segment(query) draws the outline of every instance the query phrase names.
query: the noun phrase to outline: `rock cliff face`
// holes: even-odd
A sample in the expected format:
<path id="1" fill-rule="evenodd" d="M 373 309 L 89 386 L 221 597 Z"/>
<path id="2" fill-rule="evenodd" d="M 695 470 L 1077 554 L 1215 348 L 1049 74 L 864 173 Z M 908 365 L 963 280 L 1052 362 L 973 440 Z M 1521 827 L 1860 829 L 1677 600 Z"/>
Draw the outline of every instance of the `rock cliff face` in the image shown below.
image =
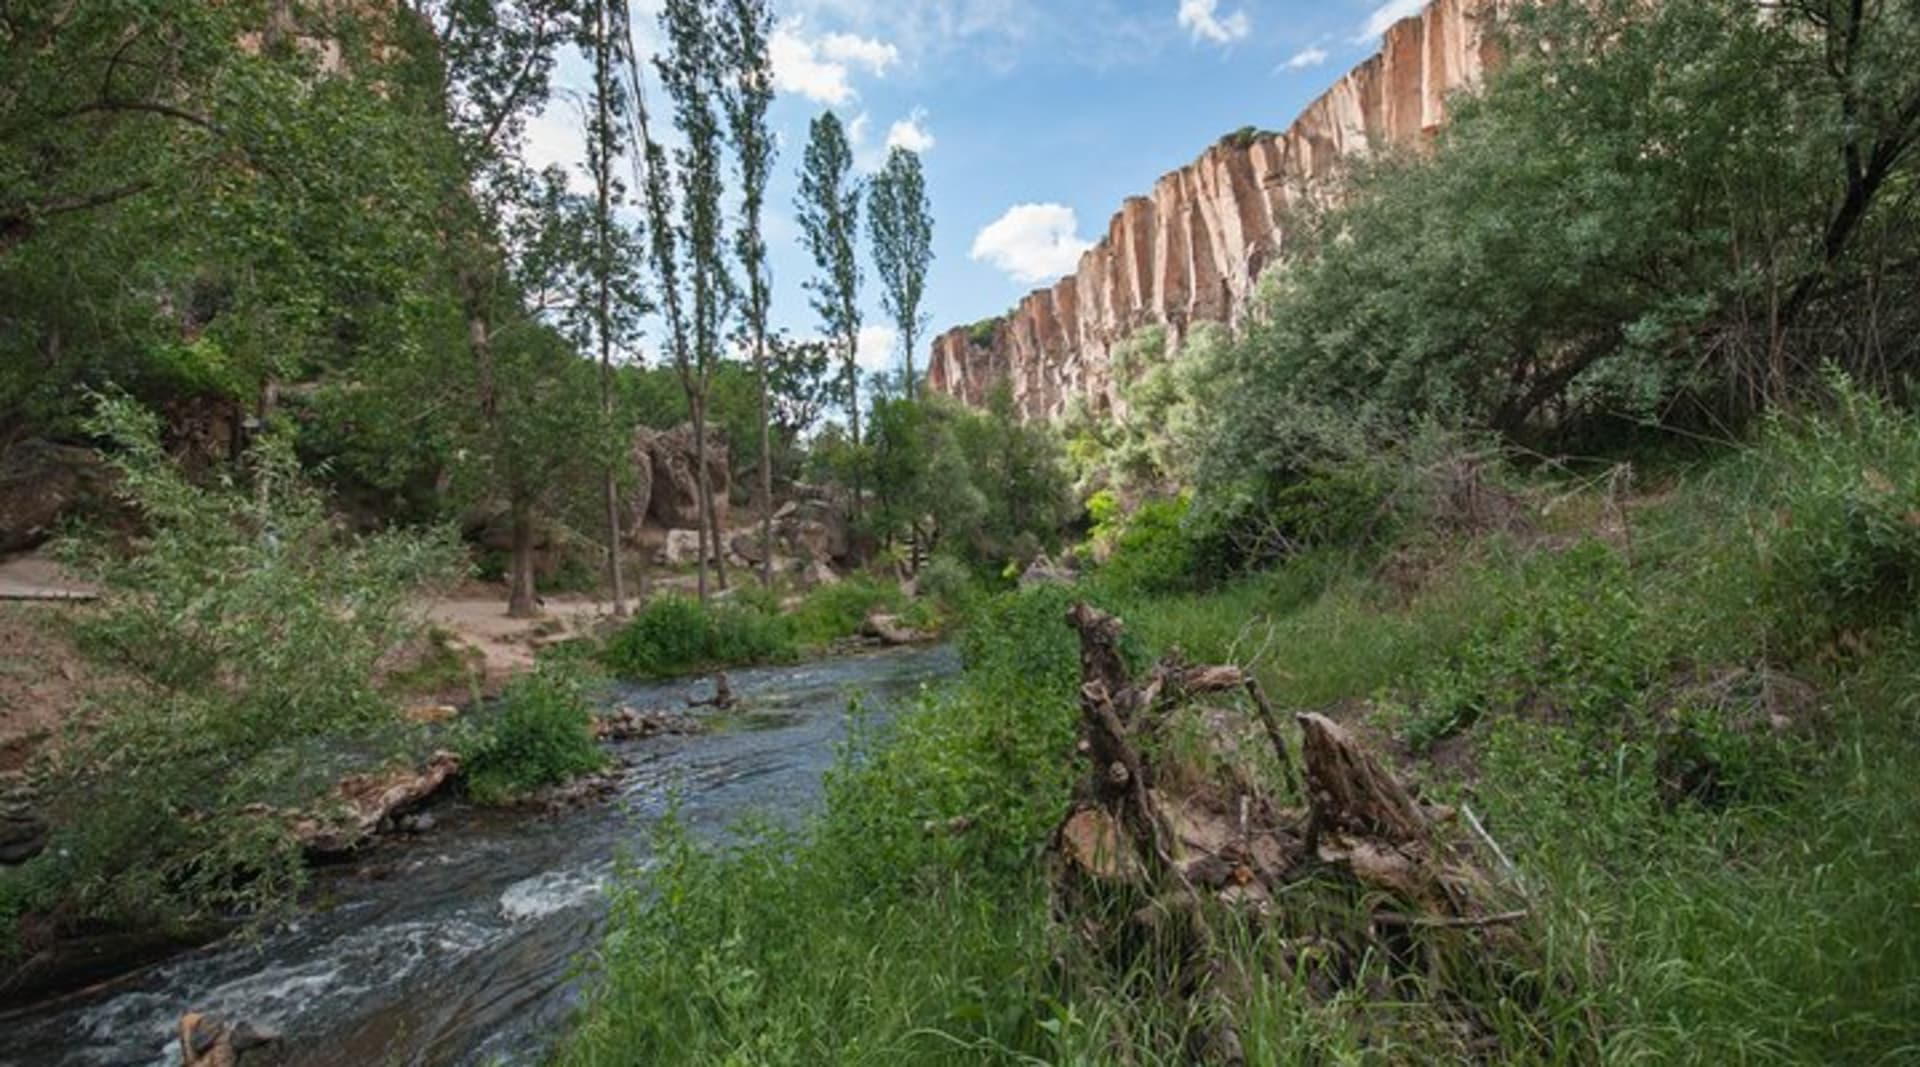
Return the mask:
<path id="1" fill-rule="evenodd" d="M 1129 198 L 1072 274 L 1027 296 L 1010 314 L 987 323 L 951 329 L 934 340 L 928 371 L 928 387 L 978 406 L 1001 379 L 1010 382 L 1017 407 L 1026 418 L 1058 417 L 1072 397 L 1082 396 L 1097 413 L 1116 404 L 1108 359 L 1114 346 L 1143 326 L 1163 325 L 1176 345 L 1195 322 L 1232 322 L 1247 306 L 1260 272 L 1281 247 L 1287 208 L 1321 192 L 1341 161 L 1382 145 L 1415 144 L 1444 122 L 1446 95 L 1475 83 L 1495 57 L 1479 23 L 1494 0 L 1434 0 L 1423 12 L 1391 26 L 1378 53 L 1348 73 L 1306 109 L 1283 134 L 1246 132 L 1225 137 L 1190 165 L 1160 178 L 1150 196 Z"/>

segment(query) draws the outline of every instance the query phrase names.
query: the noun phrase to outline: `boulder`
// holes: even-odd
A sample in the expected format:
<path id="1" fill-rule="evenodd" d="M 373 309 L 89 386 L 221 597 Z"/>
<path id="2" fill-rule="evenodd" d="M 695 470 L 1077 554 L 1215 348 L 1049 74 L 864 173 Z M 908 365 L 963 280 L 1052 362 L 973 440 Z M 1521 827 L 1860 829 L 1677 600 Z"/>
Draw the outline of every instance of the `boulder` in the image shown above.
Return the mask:
<path id="1" fill-rule="evenodd" d="M 875 611 L 866 616 L 861 628 L 862 635 L 877 640 L 885 645 L 900 646 L 923 642 L 928 639 L 926 634 L 907 625 L 896 615 Z"/>
<path id="2" fill-rule="evenodd" d="M 671 431 L 644 431 L 650 466 L 647 514 L 658 525 L 667 529 L 696 528 L 699 522 L 699 487 L 695 472 L 695 436 L 691 425 L 683 425 Z M 706 457 L 708 478 L 713 493 L 716 516 L 722 528 L 727 524 L 731 489 L 730 459 L 724 435 L 711 425 L 707 431 Z"/>
<path id="3" fill-rule="evenodd" d="M 244 1021 L 235 1023 L 197 1012 L 188 1012 L 177 1025 L 182 1067 L 231 1067 L 278 1058 L 277 1049 L 282 1040 L 281 1035 Z"/>
<path id="4" fill-rule="evenodd" d="M 805 565 L 801 573 L 802 585 L 807 589 L 838 584 L 841 580 L 840 576 L 825 560 L 813 560 Z"/>
<path id="5" fill-rule="evenodd" d="M 1022 574 L 1018 584 L 1024 589 L 1040 585 L 1062 585 L 1071 584 L 1077 580 L 1078 574 L 1073 570 L 1043 554 L 1033 560 Z"/>
<path id="6" fill-rule="evenodd" d="M 650 515 L 655 482 L 653 447 L 659 432 L 644 427 L 636 429 L 629 451 L 629 461 L 633 480 L 631 486 L 623 488 L 621 504 L 623 511 L 623 533 L 626 539 L 637 547 L 640 533 Z"/>
<path id="7" fill-rule="evenodd" d="M 671 529 L 667 531 L 657 559 L 666 566 L 689 566 L 697 564 L 700 558 L 700 530 L 690 529 Z M 718 555 L 713 550 L 713 546 L 709 545 L 707 555 L 709 563 Z"/>
<path id="8" fill-rule="evenodd" d="M 89 500 L 100 495 L 108 483 L 108 472 L 97 453 L 89 449 L 32 439 L 13 445 L 0 455 L 0 554 L 28 550 L 51 538 L 61 520 Z"/>

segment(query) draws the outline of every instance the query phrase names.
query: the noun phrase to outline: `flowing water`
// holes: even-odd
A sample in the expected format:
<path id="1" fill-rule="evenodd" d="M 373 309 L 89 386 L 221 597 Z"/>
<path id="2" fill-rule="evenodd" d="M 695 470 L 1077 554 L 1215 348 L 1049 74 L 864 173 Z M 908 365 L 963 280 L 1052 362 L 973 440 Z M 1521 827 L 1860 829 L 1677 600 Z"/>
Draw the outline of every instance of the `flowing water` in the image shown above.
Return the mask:
<path id="1" fill-rule="evenodd" d="M 563 1028 L 581 988 L 577 962 L 597 944 L 607 914 L 603 894 L 618 853 L 646 864 L 650 829 L 677 795 L 681 817 L 697 835 L 713 839 L 749 813 L 791 820 L 812 806 L 848 724 L 851 699 L 876 718 L 919 686 L 958 669 L 951 649 L 937 648 L 882 653 L 730 674 L 740 705 L 733 713 L 707 715 L 712 733 L 621 744 L 613 755 L 628 766 L 614 801 L 546 818 L 447 803 L 435 809 L 435 830 L 417 839 L 385 841 L 360 864 L 320 873 L 315 890 L 324 905 L 254 936 L 187 953 L 122 979 L 100 993 L 0 1016 L 0 1065 L 178 1064 L 173 1034 L 181 1013 L 194 1009 L 279 1030 L 288 1062 L 299 1064 L 444 1064 L 537 1062 Z M 621 687 L 615 699 L 642 708 L 680 706 L 691 687 L 684 684 Z"/>

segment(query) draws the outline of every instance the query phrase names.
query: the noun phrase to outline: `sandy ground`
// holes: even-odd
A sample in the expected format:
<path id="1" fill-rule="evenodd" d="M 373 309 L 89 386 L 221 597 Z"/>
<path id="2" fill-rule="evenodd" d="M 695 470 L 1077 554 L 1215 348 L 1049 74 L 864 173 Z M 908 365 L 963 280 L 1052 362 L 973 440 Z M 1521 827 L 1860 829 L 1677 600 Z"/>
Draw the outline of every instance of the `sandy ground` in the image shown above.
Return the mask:
<path id="1" fill-rule="evenodd" d="M 65 622 L 98 594 L 48 558 L 30 555 L 0 562 L 0 773 L 16 770 L 81 709 L 93 671 L 66 636 Z M 610 603 L 586 597 L 547 597 L 542 618 L 527 620 L 508 619 L 504 588 L 471 582 L 446 597 L 425 601 L 421 614 L 456 647 L 469 650 L 482 669 L 484 688 L 494 689 L 516 673 L 531 668 L 540 647 L 591 633 L 612 618 Z"/>
<path id="2" fill-rule="evenodd" d="M 504 591 L 492 596 L 476 595 L 484 591 L 470 587 L 457 596 L 429 601 L 425 609 L 426 621 L 448 634 L 455 644 L 479 653 L 487 682 L 495 683 L 532 666 L 538 648 L 589 633 L 612 617 L 610 603 L 591 599 L 546 599 L 541 619 L 514 619 L 507 617 Z"/>

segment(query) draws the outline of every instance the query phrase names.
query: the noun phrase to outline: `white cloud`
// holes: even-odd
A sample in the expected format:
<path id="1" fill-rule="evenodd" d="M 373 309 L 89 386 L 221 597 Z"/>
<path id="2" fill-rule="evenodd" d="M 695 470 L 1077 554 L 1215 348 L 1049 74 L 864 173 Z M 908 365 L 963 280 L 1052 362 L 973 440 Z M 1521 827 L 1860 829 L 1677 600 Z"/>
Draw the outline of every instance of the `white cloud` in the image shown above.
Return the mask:
<path id="1" fill-rule="evenodd" d="M 833 106 L 843 105 L 856 96 L 851 80 L 852 69 L 858 67 L 876 77 L 882 77 L 898 59 L 898 51 L 892 44 L 851 34 L 835 33 L 816 39 L 805 37 L 801 23 L 790 21 L 777 26 L 769 42 L 769 52 L 777 90 L 799 94 L 817 102 Z"/>
<path id="2" fill-rule="evenodd" d="M 1419 14 L 1425 7 L 1428 0 L 1387 0 L 1389 1 L 1373 11 L 1362 28 L 1353 39 L 1355 43 L 1376 44 L 1387 29 L 1402 19 Z"/>
<path id="3" fill-rule="evenodd" d="M 563 97 L 552 101 L 546 109 L 528 120 L 520 155 L 525 162 L 537 169 L 558 166 L 566 172 L 569 186 L 573 191 L 583 193 L 592 191 L 592 182 L 585 169 L 586 152 L 585 123 L 576 102 Z"/>
<path id="4" fill-rule="evenodd" d="M 869 113 L 863 111 L 854 117 L 847 125 L 847 133 L 849 145 L 857 149 L 865 143 L 871 120 Z"/>
<path id="5" fill-rule="evenodd" d="M 890 125 L 885 144 L 888 149 L 899 147 L 917 153 L 924 153 L 931 150 L 936 144 L 936 139 L 926 125 L 926 111 L 917 107 L 907 118 L 897 120 Z"/>
<path id="6" fill-rule="evenodd" d="M 1080 256 L 1092 244 L 1077 234 L 1077 217 L 1071 208 L 1055 203 L 1015 205 L 977 234 L 969 254 L 975 261 L 986 261 L 1022 283 L 1038 283 L 1056 278 L 1073 270 Z"/>
<path id="7" fill-rule="evenodd" d="M 891 370 L 897 363 L 898 332 L 893 326 L 879 323 L 864 324 L 859 332 L 856 362 L 866 372 Z"/>
<path id="8" fill-rule="evenodd" d="M 1326 49 L 1316 45 L 1308 47 L 1296 53 L 1281 64 L 1281 69 L 1290 70 L 1302 70 L 1322 65 L 1330 56 Z"/>
<path id="9" fill-rule="evenodd" d="M 1189 30 L 1195 40 L 1205 39 L 1218 44 L 1225 44 L 1245 38 L 1251 32 L 1251 20 L 1244 9 L 1222 17 L 1217 11 L 1219 0 L 1180 0 L 1177 17 L 1179 25 Z"/>
<path id="10" fill-rule="evenodd" d="M 818 43 L 819 52 L 829 60 L 847 64 L 863 66 L 877 77 L 884 77 L 888 69 L 900 59 L 898 49 L 892 44 L 847 33 L 833 33 L 821 38 Z"/>

